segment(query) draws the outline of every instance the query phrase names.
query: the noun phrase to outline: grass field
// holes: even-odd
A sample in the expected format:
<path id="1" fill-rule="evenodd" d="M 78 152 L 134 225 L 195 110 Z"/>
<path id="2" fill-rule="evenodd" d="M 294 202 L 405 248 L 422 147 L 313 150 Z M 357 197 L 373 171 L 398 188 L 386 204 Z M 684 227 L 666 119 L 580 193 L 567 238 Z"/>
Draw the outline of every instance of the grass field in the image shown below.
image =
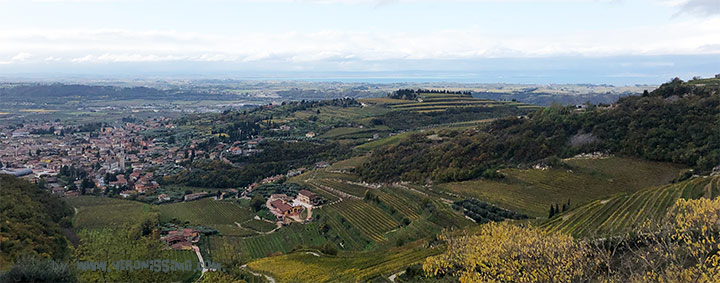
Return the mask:
<path id="1" fill-rule="evenodd" d="M 594 201 L 588 204 L 555 217 L 542 226 L 547 230 L 567 233 L 576 236 L 617 235 L 631 230 L 637 227 L 647 220 L 659 220 L 666 214 L 668 210 L 679 198 L 692 199 L 703 197 L 715 197 L 720 195 L 720 177 L 712 178 L 695 178 L 680 183 L 645 189 L 634 193 L 623 194 L 604 199 Z"/>
<path id="2" fill-rule="evenodd" d="M 399 222 L 388 215 L 379 208 L 369 204 L 361 200 L 345 200 L 343 201 L 328 207 L 328 209 L 337 211 L 342 217 L 366 236 L 374 241 L 379 242 L 386 240 L 384 234 L 389 231 L 399 226 Z"/>
<path id="3" fill-rule="evenodd" d="M 401 270 L 410 265 L 422 262 L 426 257 L 436 255 L 442 252 L 442 248 L 426 248 L 423 241 L 399 248 L 395 248 L 382 252 L 366 252 L 342 253 L 336 256 L 331 256 L 322 254 L 318 256 L 308 252 L 301 251 L 286 255 L 272 257 L 256 260 L 247 264 L 250 269 L 270 275 L 280 282 L 347 282 L 368 281 L 379 276 L 386 277 L 393 273 Z"/>
<path id="4" fill-rule="evenodd" d="M 500 171 L 506 175 L 505 179 L 499 181 L 483 180 L 476 180 L 435 185 L 434 189 L 490 202 L 504 208 L 538 217 L 546 217 L 551 204 L 562 204 L 570 200 L 572 208 L 598 199 L 603 198 L 619 193 L 633 192 L 647 187 L 665 184 L 679 175 L 683 168 L 670 164 L 615 157 L 603 159 L 574 159 L 565 161 L 573 169 L 559 168 L 554 168 L 547 170 L 531 169 L 527 170 L 515 169 L 505 169 Z"/>
<path id="5" fill-rule="evenodd" d="M 78 229 L 83 229 L 113 227 L 138 223 L 150 212 L 150 205 L 128 200 L 89 196 L 81 196 L 72 198 L 66 198 L 67 202 L 73 207 L 77 209 L 77 213 L 74 218 L 74 227 Z"/>
<path id="6" fill-rule="evenodd" d="M 363 151 L 371 151 L 377 148 L 384 146 L 397 144 L 401 142 L 405 138 L 412 134 L 409 132 L 401 133 L 396 135 L 368 142 L 354 148 Z"/>
<path id="7" fill-rule="evenodd" d="M 366 161 L 368 156 L 364 155 L 362 156 L 358 156 L 354 157 L 341 161 L 336 162 L 327 168 L 327 170 L 331 171 L 344 170 L 349 170 L 355 168 L 359 166 Z"/>

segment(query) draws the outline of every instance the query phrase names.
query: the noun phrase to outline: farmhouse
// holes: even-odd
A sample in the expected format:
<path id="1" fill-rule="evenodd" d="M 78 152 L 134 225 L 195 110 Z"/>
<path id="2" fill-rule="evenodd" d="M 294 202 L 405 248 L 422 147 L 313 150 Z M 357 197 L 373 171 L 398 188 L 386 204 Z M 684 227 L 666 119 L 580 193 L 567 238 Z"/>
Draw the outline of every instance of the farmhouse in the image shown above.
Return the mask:
<path id="1" fill-rule="evenodd" d="M 296 199 L 299 201 L 316 206 L 320 204 L 322 200 L 322 198 L 318 195 L 310 191 L 306 190 L 300 190 Z"/>
<path id="2" fill-rule="evenodd" d="M 282 220 L 286 219 L 286 217 L 290 216 L 299 215 L 303 211 L 304 207 L 300 206 L 291 206 L 285 201 L 281 199 L 270 201 L 270 205 L 269 208 L 271 212 L 275 215 L 278 220 Z"/>
<path id="3" fill-rule="evenodd" d="M 184 229 L 180 230 L 171 231 L 165 236 L 160 239 L 173 249 L 178 250 L 188 250 L 192 248 L 192 243 L 198 242 L 200 237 L 200 233 L 196 230 L 192 229 Z"/>

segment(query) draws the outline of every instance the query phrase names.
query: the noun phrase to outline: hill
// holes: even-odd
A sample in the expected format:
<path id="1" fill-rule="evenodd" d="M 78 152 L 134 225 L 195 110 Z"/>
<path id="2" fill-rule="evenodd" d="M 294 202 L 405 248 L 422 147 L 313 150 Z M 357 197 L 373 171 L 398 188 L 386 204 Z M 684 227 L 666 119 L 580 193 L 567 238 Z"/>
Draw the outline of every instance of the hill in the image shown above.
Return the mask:
<path id="1" fill-rule="evenodd" d="M 72 215 L 72 209 L 62 200 L 29 182 L 7 174 L 0 174 L 0 205 L 2 229 L 0 233 L 0 248 L 0 265 L 4 268 L 11 264 L 22 255 L 30 255 L 58 259 L 67 259 L 70 251 L 69 242 L 62 232 L 60 224 L 69 225 L 68 217 Z"/>
<path id="2" fill-rule="evenodd" d="M 15 260 L 25 255 L 61 260 L 69 258 L 70 253 L 69 242 L 62 232 L 60 223 L 67 227 L 69 223 L 68 217 L 72 216 L 72 209 L 62 200 L 29 182 L 7 174 L 0 174 L 0 221 L 2 228 L 0 232 L 0 266 L 4 269 L 13 264 Z"/>
<path id="3" fill-rule="evenodd" d="M 562 161 L 562 166 L 548 167 L 544 169 L 528 169 L 508 168 L 499 170 L 505 177 L 501 179 L 479 179 L 460 182 L 443 183 L 432 186 L 433 190 L 466 198 L 475 198 L 489 202 L 511 210 L 521 212 L 536 217 L 547 217 L 551 205 L 557 205 L 561 208 L 569 203 L 571 207 L 577 207 L 599 199 L 606 198 L 619 193 L 631 193 L 649 187 L 664 185 L 676 178 L 685 170 L 680 166 L 672 164 L 617 157 L 607 157 L 601 159 L 579 158 L 573 158 Z"/>
<path id="4" fill-rule="evenodd" d="M 495 120 L 490 125 L 463 131 L 440 131 L 434 136 L 423 134 L 412 135 L 393 146 L 376 149 L 364 164 L 357 171 L 366 181 L 381 182 L 402 180 L 424 182 L 429 179 L 442 182 L 467 180 L 484 176 L 491 177 L 496 168 L 506 166 L 529 166 L 541 162 L 550 164 L 561 158 L 570 157 L 579 153 L 600 151 L 615 153 L 658 161 L 664 161 L 685 164 L 703 173 L 718 165 L 720 158 L 720 133 L 717 128 L 720 111 L 720 86 L 708 83 L 698 84 L 692 81 L 688 83 L 675 79 L 652 92 L 639 96 L 623 97 L 613 106 L 590 106 L 586 108 L 564 107 L 557 105 L 533 112 L 526 117 L 514 117 Z"/>

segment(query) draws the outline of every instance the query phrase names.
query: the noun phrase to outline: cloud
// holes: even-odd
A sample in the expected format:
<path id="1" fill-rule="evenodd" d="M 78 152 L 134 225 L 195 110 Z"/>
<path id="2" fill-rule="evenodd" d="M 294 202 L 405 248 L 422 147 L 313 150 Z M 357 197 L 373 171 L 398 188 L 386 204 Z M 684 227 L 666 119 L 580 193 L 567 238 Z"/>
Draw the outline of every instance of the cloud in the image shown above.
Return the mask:
<path id="1" fill-rule="evenodd" d="M 239 63 L 284 62 L 289 66 L 296 64 L 326 63 L 347 66 L 352 62 L 369 62 L 387 60 L 467 60 L 489 58 L 515 58 L 569 56 L 597 57 L 601 56 L 711 54 L 720 54 L 720 18 L 703 18 L 678 20 L 665 24 L 591 31 L 563 32 L 554 31 L 540 34 L 507 34 L 479 28 L 471 28 L 409 32 L 387 31 L 359 31 L 329 30 L 310 32 L 263 33 L 259 32 L 209 33 L 182 32 L 170 30 L 90 29 L 26 29 L 0 30 L 0 58 L 8 58 L 1 64 L 26 64 L 39 63 L 50 64 L 69 63 L 73 64 L 145 62 L 234 62 Z"/>
<path id="2" fill-rule="evenodd" d="M 720 0 L 690 0 L 682 5 L 682 12 L 695 14 L 707 16 L 714 15 L 720 15 Z"/>
<path id="3" fill-rule="evenodd" d="M 6 61 L 0 61 L 0 64 L 5 65 L 5 64 L 9 64 L 26 61 L 27 60 L 32 58 L 33 56 L 32 54 L 25 52 L 21 52 L 13 56 L 8 60 Z"/>

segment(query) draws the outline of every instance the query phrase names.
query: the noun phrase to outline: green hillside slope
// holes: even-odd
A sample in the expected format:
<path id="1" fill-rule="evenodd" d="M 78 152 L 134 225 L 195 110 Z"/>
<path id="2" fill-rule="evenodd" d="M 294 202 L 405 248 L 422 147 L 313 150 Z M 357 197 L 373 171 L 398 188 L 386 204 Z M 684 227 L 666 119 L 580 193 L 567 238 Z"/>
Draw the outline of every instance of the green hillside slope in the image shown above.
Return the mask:
<path id="1" fill-rule="evenodd" d="M 542 226 L 547 230 L 552 231 L 558 231 L 571 234 L 575 236 L 598 236 L 615 235 L 627 232 L 637 227 L 647 220 L 657 220 L 661 219 L 678 198 L 693 199 L 704 197 L 713 198 L 720 195 L 720 177 L 701 177 L 674 184 L 650 188 L 629 194 L 622 194 L 610 198 L 597 200 L 593 202 L 555 217 Z"/>

